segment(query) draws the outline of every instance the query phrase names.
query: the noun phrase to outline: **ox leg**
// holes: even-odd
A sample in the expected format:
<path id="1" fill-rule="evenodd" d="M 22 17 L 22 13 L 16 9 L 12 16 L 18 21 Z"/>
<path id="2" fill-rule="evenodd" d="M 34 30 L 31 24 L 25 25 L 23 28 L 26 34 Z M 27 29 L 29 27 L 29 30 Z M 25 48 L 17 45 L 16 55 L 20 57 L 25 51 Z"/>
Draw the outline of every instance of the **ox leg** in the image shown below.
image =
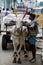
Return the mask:
<path id="1" fill-rule="evenodd" d="M 16 63 L 16 52 L 14 52 L 14 55 L 13 58 L 14 56 L 13 63 Z"/>
<path id="2" fill-rule="evenodd" d="M 27 58 L 28 57 L 26 49 L 24 51 L 24 57 Z"/>
<path id="3" fill-rule="evenodd" d="M 16 59 L 17 55 L 16 45 L 14 43 L 13 41 L 14 49 L 13 59 L 14 57 L 13 62 L 14 63 L 16 63 Z"/>
<path id="4" fill-rule="evenodd" d="M 22 52 L 18 52 L 17 63 L 21 63 L 20 53 Z"/>
<path id="5" fill-rule="evenodd" d="M 21 55 L 20 57 L 21 52 L 22 44 L 20 44 L 17 55 L 18 55 L 17 62 L 20 63 L 21 63 Z M 20 43 L 21 43 L 21 42 L 20 41 Z"/>
<path id="6" fill-rule="evenodd" d="M 13 62 L 14 63 L 16 63 L 17 52 L 14 52 L 13 59 L 14 57 Z"/>
<path id="7" fill-rule="evenodd" d="M 26 48 L 25 41 L 24 42 L 24 57 L 27 58 L 28 57 Z"/>

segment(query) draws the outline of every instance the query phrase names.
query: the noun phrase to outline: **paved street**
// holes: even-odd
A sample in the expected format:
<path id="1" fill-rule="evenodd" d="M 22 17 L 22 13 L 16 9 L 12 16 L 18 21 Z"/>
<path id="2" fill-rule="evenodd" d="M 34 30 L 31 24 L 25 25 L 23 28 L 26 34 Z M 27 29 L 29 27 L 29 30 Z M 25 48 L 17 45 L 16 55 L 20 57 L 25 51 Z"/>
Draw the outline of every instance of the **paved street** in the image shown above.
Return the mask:
<path id="1" fill-rule="evenodd" d="M 1 42 L 2 36 L 0 36 L 0 65 L 19 65 L 18 63 L 12 63 L 13 59 L 13 50 L 11 50 L 3 51 L 1 47 Z M 30 63 L 29 60 L 31 56 L 32 55 L 28 54 L 30 56 L 26 59 L 25 60 L 23 56 L 22 59 L 22 63 L 20 65 L 42 65 L 41 62 L 41 56 L 40 55 L 36 55 L 36 62 L 34 63 Z"/>

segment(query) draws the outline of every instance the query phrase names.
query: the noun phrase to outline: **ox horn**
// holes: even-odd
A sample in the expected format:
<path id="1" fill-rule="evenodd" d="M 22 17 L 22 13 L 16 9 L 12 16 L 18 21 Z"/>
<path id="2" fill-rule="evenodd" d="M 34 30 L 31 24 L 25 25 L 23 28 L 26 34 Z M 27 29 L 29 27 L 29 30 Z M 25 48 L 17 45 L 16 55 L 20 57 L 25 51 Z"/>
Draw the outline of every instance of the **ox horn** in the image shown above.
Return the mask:
<path id="1" fill-rule="evenodd" d="M 13 11 L 17 18 L 17 11 L 14 7 L 14 11 Z"/>
<path id="2" fill-rule="evenodd" d="M 22 19 L 24 19 L 24 18 L 28 12 L 28 7 L 26 7 L 26 9 Z"/>

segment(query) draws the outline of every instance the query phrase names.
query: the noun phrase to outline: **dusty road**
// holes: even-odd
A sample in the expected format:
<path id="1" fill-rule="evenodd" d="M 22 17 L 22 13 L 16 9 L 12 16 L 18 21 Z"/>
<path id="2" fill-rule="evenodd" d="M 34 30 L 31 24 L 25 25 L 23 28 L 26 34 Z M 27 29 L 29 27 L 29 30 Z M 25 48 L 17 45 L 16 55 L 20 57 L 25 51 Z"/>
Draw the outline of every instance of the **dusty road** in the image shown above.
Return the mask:
<path id="1" fill-rule="evenodd" d="M 0 36 L 0 65 L 19 65 L 18 63 L 12 63 L 13 59 L 13 50 L 9 50 L 3 51 L 1 47 L 2 36 Z M 41 56 L 40 55 L 36 55 L 36 62 L 34 63 L 30 63 L 29 60 L 29 58 L 32 56 L 28 55 L 30 56 L 26 59 L 25 60 L 22 56 L 22 63 L 20 65 L 42 65 L 41 62 Z"/>

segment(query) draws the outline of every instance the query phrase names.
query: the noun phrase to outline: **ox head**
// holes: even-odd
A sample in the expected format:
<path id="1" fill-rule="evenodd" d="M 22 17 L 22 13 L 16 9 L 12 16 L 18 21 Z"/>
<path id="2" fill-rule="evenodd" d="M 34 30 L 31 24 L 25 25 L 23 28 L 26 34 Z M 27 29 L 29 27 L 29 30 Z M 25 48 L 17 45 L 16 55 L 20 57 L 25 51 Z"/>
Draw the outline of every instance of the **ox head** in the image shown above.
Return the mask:
<path id="1" fill-rule="evenodd" d="M 18 18 L 16 22 L 16 27 L 15 25 L 16 31 L 20 34 L 22 32 L 22 28 L 23 24 L 22 23 L 22 19 Z"/>
<path id="2" fill-rule="evenodd" d="M 22 27 L 23 27 L 23 19 L 25 17 L 27 11 L 25 12 L 25 14 L 23 15 L 23 17 L 21 17 L 22 15 L 18 17 L 18 15 L 17 14 L 15 14 L 16 16 L 18 18 L 16 19 L 16 25 L 15 28 L 16 28 L 16 30 L 18 33 L 21 33 L 22 32 Z M 27 9 L 26 9 L 27 10 Z"/>

